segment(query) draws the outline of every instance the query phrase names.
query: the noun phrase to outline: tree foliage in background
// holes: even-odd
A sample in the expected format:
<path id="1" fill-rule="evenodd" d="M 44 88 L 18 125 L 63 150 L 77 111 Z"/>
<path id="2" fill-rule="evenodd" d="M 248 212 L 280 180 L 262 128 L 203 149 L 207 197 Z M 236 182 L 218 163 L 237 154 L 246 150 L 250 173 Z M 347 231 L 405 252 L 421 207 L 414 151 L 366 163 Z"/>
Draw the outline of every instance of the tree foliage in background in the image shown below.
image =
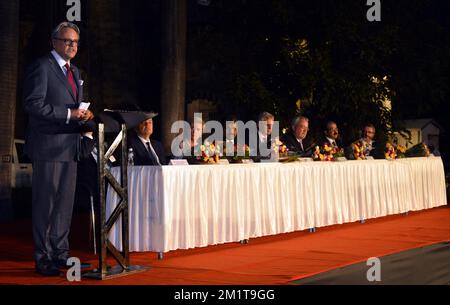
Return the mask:
<path id="1" fill-rule="evenodd" d="M 365 122 L 373 122 L 381 135 L 402 127 L 395 123 L 400 119 L 433 115 L 445 102 L 449 95 L 449 42 L 448 31 L 439 18 L 442 3 L 430 1 L 382 1 L 382 22 L 368 22 L 366 18 L 368 7 L 365 1 L 346 1 L 238 0 L 234 1 L 213 1 L 208 9 L 210 18 L 206 23 L 191 27 L 189 34 L 190 50 L 199 59 L 203 70 L 214 71 L 208 75 L 208 85 L 220 93 L 227 108 L 224 112 L 234 112 L 244 119 L 254 119 L 257 113 L 264 110 L 273 112 L 285 127 L 295 114 L 300 113 L 311 117 L 310 125 L 317 135 L 322 132 L 322 123 L 331 118 L 338 123 L 345 140 L 352 140 L 359 136 L 360 129 Z M 385 106 L 386 99 L 392 100 L 392 113 Z"/>

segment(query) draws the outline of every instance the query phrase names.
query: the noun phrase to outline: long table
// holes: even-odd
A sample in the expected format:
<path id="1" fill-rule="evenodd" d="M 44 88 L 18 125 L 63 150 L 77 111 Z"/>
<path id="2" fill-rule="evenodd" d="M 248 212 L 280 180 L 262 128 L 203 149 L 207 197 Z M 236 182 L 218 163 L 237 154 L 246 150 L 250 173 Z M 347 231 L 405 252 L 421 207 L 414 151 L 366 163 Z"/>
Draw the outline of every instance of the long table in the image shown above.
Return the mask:
<path id="1" fill-rule="evenodd" d="M 311 162 L 176 166 L 129 166 L 128 177 L 130 251 L 146 251 L 163 252 L 239 241 L 251 238 L 290 232 L 356 221 L 432 208 L 447 204 L 444 168 L 441 158 L 437 157 L 400 159 L 392 161 L 376 160 L 333 162 Z M 121 250 L 121 224 L 115 224 L 110 233 L 110 241 Z M 107 198 L 107 216 L 111 213 L 119 202 L 117 194 L 109 188 Z M 119 177 L 119 169 L 113 169 L 113 175 Z"/>

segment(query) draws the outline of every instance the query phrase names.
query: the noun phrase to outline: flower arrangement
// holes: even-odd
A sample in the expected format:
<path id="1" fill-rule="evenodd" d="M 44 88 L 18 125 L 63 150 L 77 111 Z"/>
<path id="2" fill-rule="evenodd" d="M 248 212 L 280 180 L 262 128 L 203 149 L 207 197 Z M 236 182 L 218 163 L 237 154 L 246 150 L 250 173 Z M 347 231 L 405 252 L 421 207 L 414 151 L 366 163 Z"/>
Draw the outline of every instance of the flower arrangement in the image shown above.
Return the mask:
<path id="1" fill-rule="evenodd" d="M 355 157 L 355 160 L 366 160 L 366 147 L 364 147 L 364 145 L 361 141 L 357 141 L 351 144 L 354 157 Z"/>
<path id="2" fill-rule="evenodd" d="M 251 151 L 249 146 L 245 144 L 243 145 L 233 144 L 234 150 L 234 154 L 231 158 L 231 162 L 238 163 L 242 163 L 244 159 L 245 160 L 251 159 L 250 158 L 250 153 Z M 223 150 L 223 155 L 226 156 L 227 154 L 227 146 L 225 146 Z"/>
<path id="3" fill-rule="evenodd" d="M 404 158 L 406 157 L 406 153 L 407 149 L 405 146 L 401 145 L 398 145 L 396 146 L 397 158 Z"/>
<path id="4" fill-rule="evenodd" d="M 325 161 L 325 157 L 325 156 L 322 152 L 319 146 L 317 146 L 316 145 L 315 150 L 313 153 L 313 159 L 316 161 Z M 326 160 L 326 161 L 330 161 L 328 160 Z"/>
<path id="5" fill-rule="evenodd" d="M 322 147 L 318 146 L 315 147 L 315 151 L 313 153 L 313 160 L 316 161 L 335 161 L 337 157 L 338 158 L 344 156 L 344 152 L 342 148 L 334 147 L 330 145 L 326 142 Z"/>
<path id="6" fill-rule="evenodd" d="M 424 143 L 420 143 L 408 149 L 405 153 L 405 157 L 428 157 L 430 156 L 430 152 L 428 146 Z"/>
<path id="7" fill-rule="evenodd" d="M 277 157 L 286 157 L 288 153 L 288 150 L 286 146 L 277 138 L 276 138 L 274 142 L 272 144 L 272 155 L 276 156 Z"/>
<path id="8" fill-rule="evenodd" d="M 395 160 L 397 157 L 397 153 L 396 149 L 394 145 L 388 142 L 387 142 L 385 146 L 385 152 L 384 154 L 386 159 L 389 160 Z"/>
<path id="9" fill-rule="evenodd" d="M 386 143 L 386 149 L 384 153 L 384 157 L 388 160 L 393 160 L 397 159 L 404 158 L 408 157 L 407 152 L 406 146 L 402 145 L 395 145 L 391 143 L 387 142 L 389 143 Z"/>
<path id="10" fill-rule="evenodd" d="M 210 144 L 208 145 L 204 144 L 199 146 L 199 149 L 201 153 L 200 156 L 197 156 L 197 160 L 203 163 L 208 164 L 214 164 L 219 163 L 220 157 L 220 148 L 218 145 Z"/>

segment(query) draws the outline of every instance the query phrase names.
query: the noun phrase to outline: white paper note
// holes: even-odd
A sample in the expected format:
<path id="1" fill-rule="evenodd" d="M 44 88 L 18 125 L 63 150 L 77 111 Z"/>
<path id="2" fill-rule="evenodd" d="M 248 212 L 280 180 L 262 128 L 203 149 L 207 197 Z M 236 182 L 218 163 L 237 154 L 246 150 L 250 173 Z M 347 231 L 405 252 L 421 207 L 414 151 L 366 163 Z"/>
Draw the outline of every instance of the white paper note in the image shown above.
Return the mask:
<path id="1" fill-rule="evenodd" d="M 89 108 L 90 104 L 91 103 L 81 102 L 78 108 L 78 109 L 83 110 L 87 110 Z"/>

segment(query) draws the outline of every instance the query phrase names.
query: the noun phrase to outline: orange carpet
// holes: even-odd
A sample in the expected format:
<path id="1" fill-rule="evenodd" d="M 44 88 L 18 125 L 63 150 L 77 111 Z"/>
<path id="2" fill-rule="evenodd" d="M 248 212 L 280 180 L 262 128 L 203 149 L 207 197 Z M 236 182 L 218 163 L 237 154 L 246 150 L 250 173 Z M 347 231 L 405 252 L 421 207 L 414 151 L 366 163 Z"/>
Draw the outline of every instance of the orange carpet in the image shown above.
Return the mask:
<path id="1" fill-rule="evenodd" d="M 305 231 L 253 239 L 247 244 L 232 243 L 188 250 L 180 250 L 166 253 L 163 260 L 157 260 L 157 253 L 131 253 L 131 264 L 150 266 L 150 271 L 112 280 L 102 281 L 83 279 L 78 284 L 131 284 L 135 285 L 148 284 L 165 285 L 254 284 L 258 285 L 275 284 L 286 284 L 291 280 L 301 278 L 365 260 L 370 257 L 381 256 L 440 242 L 450 241 L 450 206 L 430 210 L 369 220 L 364 224 L 354 223 L 321 228 L 315 233 Z M 0 284 L 71 284 L 64 278 L 51 278 L 43 277 L 35 273 L 32 255 L 33 250 L 30 220 L 0 225 Z M 88 234 L 87 215 L 77 215 L 74 219 L 71 237 L 72 256 L 76 256 L 97 266 L 96 258 L 88 249 Z"/>

